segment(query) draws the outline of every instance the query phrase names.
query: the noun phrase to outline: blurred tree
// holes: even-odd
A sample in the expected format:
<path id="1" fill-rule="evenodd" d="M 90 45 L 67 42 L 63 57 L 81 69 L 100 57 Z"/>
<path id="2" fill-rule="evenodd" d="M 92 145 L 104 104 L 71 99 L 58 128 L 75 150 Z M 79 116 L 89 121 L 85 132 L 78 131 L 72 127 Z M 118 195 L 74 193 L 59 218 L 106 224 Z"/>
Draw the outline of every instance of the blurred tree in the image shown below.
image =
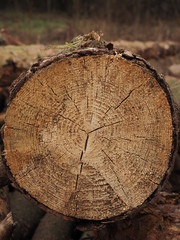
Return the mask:
<path id="1" fill-rule="evenodd" d="M 37 1 L 33 0 L 25 0 L 27 1 L 19 0 L 8 0 L 4 1 L 1 1 L 1 6 L 0 10 L 9 9 L 21 10 L 29 12 L 33 11 L 40 12 L 62 12 L 76 19 L 83 17 L 95 17 L 105 19 L 108 21 L 125 22 L 130 23 L 136 21 L 146 21 L 151 22 L 155 20 L 161 20 L 168 19 L 166 20 L 180 19 L 180 0 L 139 0 L 135 1 L 127 0 L 105 0 L 107 1 L 99 0 L 67 0 L 47 0 L 45 1 L 41 0 Z"/>

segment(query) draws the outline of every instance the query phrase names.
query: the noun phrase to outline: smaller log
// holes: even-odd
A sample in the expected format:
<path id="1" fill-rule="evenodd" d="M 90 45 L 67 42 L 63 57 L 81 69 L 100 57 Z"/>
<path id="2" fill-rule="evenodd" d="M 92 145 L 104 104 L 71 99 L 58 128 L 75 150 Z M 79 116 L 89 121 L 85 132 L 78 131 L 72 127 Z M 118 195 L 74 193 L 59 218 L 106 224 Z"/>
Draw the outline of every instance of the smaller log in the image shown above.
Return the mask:
<path id="1" fill-rule="evenodd" d="M 9 195 L 10 207 L 13 214 L 16 225 L 13 232 L 13 240 L 19 240 L 30 239 L 32 236 L 35 230 L 41 219 L 44 215 L 44 211 L 42 210 L 37 206 L 32 203 L 27 199 L 20 193 L 14 190 L 9 193 Z"/>
<path id="2" fill-rule="evenodd" d="M 12 214 L 10 211 L 5 218 L 5 219 L 0 222 L 0 239 L 3 240 L 9 240 L 14 227 L 14 223 L 13 219 Z"/>
<path id="3" fill-rule="evenodd" d="M 47 213 L 42 219 L 35 232 L 33 236 L 32 240 L 55 240 L 67 240 L 72 239 L 72 236 L 74 228 L 74 223 L 67 221 L 66 221 L 61 217 L 57 216 Z"/>

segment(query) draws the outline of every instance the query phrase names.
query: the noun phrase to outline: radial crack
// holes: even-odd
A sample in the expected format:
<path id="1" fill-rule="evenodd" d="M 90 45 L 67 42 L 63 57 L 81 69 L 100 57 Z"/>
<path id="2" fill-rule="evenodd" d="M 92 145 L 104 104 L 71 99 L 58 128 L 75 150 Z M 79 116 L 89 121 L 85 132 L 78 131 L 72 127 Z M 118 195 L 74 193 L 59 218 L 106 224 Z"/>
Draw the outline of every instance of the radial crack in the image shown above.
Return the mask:
<path id="1" fill-rule="evenodd" d="M 159 185 L 159 183 L 157 183 L 151 179 L 149 178 L 147 178 L 149 181 L 156 185 Z"/>
<path id="2" fill-rule="evenodd" d="M 80 161 L 81 161 L 83 157 L 83 151 L 81 152 Z"/>
<path id="3" fill-rule="evenodd" d="M 60 114 L 58 115 L 66 120 L 68 120 L 74 123 L 76 122 L 74 121 L 73 120 L 69 118 L 64 116 L 65 115 Z"/>
<path id="4" fill-rule="evenodd" d="M 6 129 L 11 129 L 17 131 L 15 130 L 20 131 L 24 131 L 24 129 L 14 127 L 10 126 L 5 126 L 8 128 Z"/>
<path id="5" fill-rule="evenodd" d="M 97 128 L 87 133 L 89 134 L 103 128 L 107 127 L 120 123 L 121 122 L 119 119 L 119 121 L 105 125 L 104 123 L 104 125 Z"/>
<path id="6" fill-rule="evenodd" d="M 83 163 L 84 162 L 81 163 L 80 174 L 82 173 Z"/>
<path id="7" fill-rule="evenodd" d="M 119 108 L 122 104 L 122 103 L 126 101 L 134 91 L 142 86 L 144 84 L 142 84 L 137 87 L 131 90 L 125 98 L 114 108 L 115 110 Z"/>
<path id="8" fill-rule="evenodd" d="M 129 197 L 125 190 L 124 189 L 124 188 L 118 177 L 116 171 L 115 173 L 114 169 L 112 165 L 109 165 L 114 175 L 114 176 L 116 179 L 118 183 L 121 188 L 121 190 L 122 190 L 127 201 L 130 206 Z M 109 157 L 108 158 L 113 164 L 114 166 L 114 164 L 109 156 L 102 150 L 102 151 L 105 155 L 105 156 Z M 118 196 L 121 201 L 123 201 L 126 205 L 128 204 L 119 197 L 121 196 Z M 131 199 L 130 201 L 132 202 Z"/>
<path id="9" fill-rule="evenodd" d="M 87 110 L 89 106 L 88 99 L 88 95 L 87 97 Z"/>
<path id="10" fill-rule="evenodd" d="M 75 190 L 77 190 L 78 182 L 79 178 L 79 174 L 77 174 L 76 181 Z"/>
<path id="11" fill-rule="evenodd" d="M 78 187 L 79 176 L 80 176 L 82 172 L 83 166 L 84 163 L 82 161 L 84 152 L 85 150 L 86 152 L 89 137 L 89 135 L 87 135 L 87 137 L 85 141 L 84 147 L 84 151 L 83 150 L 81 151 L 80 160 L 81 162 L 79 174 L 77 174 L 76 182 L 75 189 L 76 191 Z"/>
<path id="12" fill-rule="evenodd" d="M 107 158 L 114 164 L 114 162 L 112 160 L 104 150 L 102 150 L 102 151 Z"/>
<path id="13" fill-rule="evenodd" d="M 89 136 L 88 134 L 85 142 L 84 152 L 85 150 L 86 152 L 88 142 Z"/>
<path id="14" fill-rule="evenodd" d="M 136 156 L 137 157 L 143 161 L 147 163 L 147 160 L 141 157 L 139 157 L 141 156 L 135 153 L 123 150 L 124 152 L 129 154 L 132 155 Z"/>
<path id="15" fill-rule="evenodd" d="M 144 140 L 157 142 L 157 140 L 156 139 L 148 138 L 145 136 L 139 136 L 134 134 L 135 137 L 137 138 L 144 139 Z"/>
<path id="16" fill-rule="evenodd" d="M 68 92 L 66 86 L 65 88 L 66 94 L 68 97 L 73 103 L 78 113 L 80 112 L 75 102 L 75 99 L 74 101 Z"/>
<path id="17" fill-rule="evenodd" d="M 51 91 L 58 99 L 55 99 L 57 103 L 59 103 L 60 105 L 59 97 L 55 92 L 52 87 L 47 84 L 47 86 Z"/>

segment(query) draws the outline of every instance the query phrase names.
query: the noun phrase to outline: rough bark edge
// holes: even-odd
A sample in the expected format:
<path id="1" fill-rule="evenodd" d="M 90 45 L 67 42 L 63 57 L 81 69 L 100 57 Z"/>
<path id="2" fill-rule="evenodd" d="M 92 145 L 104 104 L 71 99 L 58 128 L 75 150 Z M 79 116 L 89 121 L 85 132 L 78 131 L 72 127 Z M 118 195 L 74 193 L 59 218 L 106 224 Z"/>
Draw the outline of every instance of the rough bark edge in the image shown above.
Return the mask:
<path id="1" fill-rule="evenodd" d="M 104 54 L 111 55 L 119 55 L 126 60 L 131 62 L 136 65 L 140 65 L 142 69 L 147 70 L 151 73 L 160 85 L 165 93 L 170 107 L 172 119 L 173 127 L 173 139 L 171 153 L 169 159 L 168 169 L 166 171 L 159 185 L 151 195 L 140 205 L 133 209 L 114 217 L 108 219 L 102 220 L 91 220 L 81 219 L 70 217 L 67 219 L 77 221 L 77 225 L 79 229 L 83 230 L 90 229 L 98 229 L 106 225 L 106 224 L 125 219 L 126 217 L 135 215 L 138 212 L 149 202 L 154 198 L 163 187 L 167 180 L 172 170 L 177 150 L 177 126 L 178 126 L 177 122 L 176 106 L 171 96 L 171 92 L 168 86 L 163 77 L 158 74 L 155 69 L 150 66 L 144 59 L 135 55 L 128 51 L 121 49 L 113 49 L 111 44 L 106 45 L 107 48 L 87 48 L 74 51 L 70 53 L 60 54 L 49 58 L 43 61 L 33 64 L 29 70 L 25 73 L 21 74 L 17 80 L 13 83 L 12 88 L 10 93 L 10 97 L 8 105 L 12 102 L 18 92 L 24 85 L 32 76 L 36 72 L 40 70 L 49 66 L 54 63 L 60 62 L 63 60 L 67 60 L 71 58 L 77 58 L 85 56 L 99 56 Z M 68 217 L 66 216 L 51 209 L 39 202 L 29 194 L 26 190 L 22 188 L 17 184 L 15 179 L 8 166 L 4 157 L 3 156 L 3 160 L 6 165 L 7 170 L 9 178 L 13 183 L 14 187 L 25 195 L 29 199 L 35 203 L 44 210 L 53 214 L 63 216 L 66 218 Z"/>

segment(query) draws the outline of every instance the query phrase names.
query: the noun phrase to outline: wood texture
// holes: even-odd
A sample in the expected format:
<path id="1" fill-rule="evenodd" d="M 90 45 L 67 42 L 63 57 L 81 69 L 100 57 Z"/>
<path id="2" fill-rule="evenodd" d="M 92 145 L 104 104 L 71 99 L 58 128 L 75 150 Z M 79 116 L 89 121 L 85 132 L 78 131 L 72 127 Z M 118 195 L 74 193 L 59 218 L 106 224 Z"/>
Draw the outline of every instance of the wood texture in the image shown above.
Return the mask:
<path id="1" fill-rule="evenodd" d="M 5 158 L 13 178 L 21 190 L 25 190 L 31 197 L 49 209 L 67 216 L 83 219 L 96 220 L 108 219 L 128 212 L 143 204 L 162 183 L 171 168 L 173 155 L 176 145 L 176 122 L 173 104 L 167 87 L 163 80 L 142 60 L 128 53 L 90 48 L 72 54 L 60 55 L 33 66 L 27 75 L 20 77 L 12 90 L 10 103 L 5 120 L 4 137 Z"/>

